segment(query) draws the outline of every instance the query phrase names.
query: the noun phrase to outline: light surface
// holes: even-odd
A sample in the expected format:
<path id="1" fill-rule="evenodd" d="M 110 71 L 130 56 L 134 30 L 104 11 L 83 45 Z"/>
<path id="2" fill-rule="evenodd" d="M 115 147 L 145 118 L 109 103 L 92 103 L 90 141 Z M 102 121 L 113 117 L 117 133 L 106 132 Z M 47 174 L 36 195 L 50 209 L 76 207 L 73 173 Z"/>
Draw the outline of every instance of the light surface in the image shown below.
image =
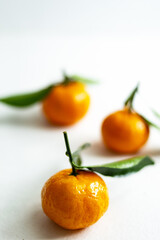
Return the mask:
<path id="1" fill-rule="evenodd" d="M 61 78 L 61 71 L 65 69 L 70 74 L 77 74 L 99 80 L 101 84 L 87 87 L 92 99 L 90 110 L 84 119 L 72 127 L 62 127 L 58 128 L 48 125 L 42 113 L 40 104 L 26 109 L 16 109 L 0 104 L 0 188 L 0 239 L 8 240 L 31 239 L 55 239 L 72 240 L 91 239 L 96 240 L 100 239 L 119 240 L 159 240 L 160 232 L 160 193 L 159 189 L 160 177 L 160 132 L 152 128 L 149 143 L 137 154 L 146 154 L 152 156 L 156 163 L 154 166 L 148 166 L 138 173 L 123 177 L 103 177 L 109 189 L 110 203 L 108 211 L 97 223 L 87 229 L 76 231 L 68 231 L 61 228 L 48 219 L 44 214 L 41 208 L 41 190 L 46 180 L 51 176 L 62 169 L 71 167 L 65 153 L 65 146 L 62 131 L 67 130 L 69 137 L 72 151 L 85 142 L 90 142 L 93 146 L 82 153 L 84 163 L 88 165 L 101 164 L 129 157 L 111 153 L 105 149 L 101 141 L 100 128 L 102 121 L 107 114 L 121 108 L 125 99 L 138 82 L 140 82 L 140 90 L 135 102 L 135 108 L 160 125 L 149 111 L 149 107 L 153 107 L 160 112 L 159 104 L 160 100 L 159 90 L 160 82 L 160 30 L 159 1 L 135 1 L 131 4 L 125 1 L 79 1 L 77 6 L 74 1 L 17 1 L 1 0 L 0 18 L 0 96 L 4 96 L 12 93 L 25 92 L 39 89 Z"/>
<path id="2" fill-rule="evenodd" d="M 156 165 L 145 168 L 141 172 L 124 177 L 118 178 L 103 177 L 109 189 L 110 205 L 106 214 L 94 225 L 82 231 L 65 231 L 50 221 L 43 213 L 41 207 L 40 195 L 42 186 L 48 178 L 59 170 L 70 167 L 68 160 L 65 156 L 65 147 L 62 132 L 67 129 L 69 135 L 72 151 L 85 142 L 91 142 L 92 147 L 83 153 L 84 162 L 89 165 L 123 159 L 124 156 L 115 155 L 106 151 L 102 144 L 100 134 L 100 126 L 103 119 L 109 112 L 121 108 L 124 99 L 138 80 L 142 78 L 140 92 L 135 104 L 138 108 L 145 103 L 141 100 L 147 99 L 147 104 L 156 107 L 159 101 L 158 86 L 158 80 L 159 68 L 156 68 L 159 56 L 154 53 L 155 67 L 153 62 L 153 54 L 148 50 L 149 57 L 142 56 L 145 46 L 140 48 L 138 43 L 131 46 L 129 40 L 121 46 L 116 41 L 112 42 L 108 39 L 97 39 L 96 43 L 100 50 L 94 48 L 95 59 L 90 55 L 93 43 L 77 40 L 74 46 L 74 38 L 67 38 L 63 47 L 58 39 L 53 39 L 24 38 L 1 38 L 1 55 L 0 60 L 3 67 L 0 74 L 1 84 L 0 95 L 30 90 L 42 87 L 48 84 L 52 78 L 56 80 L 59 76 L 60 62 L 68 71 L 86 75 L 99 77 L 102 83 L 97 86 L 88 87 L 92 100 L 90 111 L 84 119 L 72 127 L 58 128 L 50 126 L 43 117 L 40 105 L 27 109 L 19 110 L 2 105 L 0 107 L 0 137 L 1 149 L 0 200 L 0 239 L 103 239 L 118 240 L 121 235 L 121 240 L 136 239 L 146 240 L 159 239 L 160 231 L 159 227 L 160 217 L 160 194 L 159 190 L 160 172 L 160 133 L 155 130 L 151 131 L 151 137 L 146 147 L 142 150 L 141 154 L 146 153 L 156 159 Z M 76 52 L 71 51 L 69 59 L 66 54 L 71 46 Z M 130 51 L 130 65 L 124 56 L 128 55 Z M 76 45 L 83 47 L 84 53 L 84 59 L 82 52 Z M 158 45 L 152 47 L 159 51 Z M 141 69 L 137 62 L 141 61 Z M 151 78 L 151 73 L 157 77 Z M 104 45 L 99 45 L 100 40 Z M 116 54 L 117 58 L 112 57 Z"/>

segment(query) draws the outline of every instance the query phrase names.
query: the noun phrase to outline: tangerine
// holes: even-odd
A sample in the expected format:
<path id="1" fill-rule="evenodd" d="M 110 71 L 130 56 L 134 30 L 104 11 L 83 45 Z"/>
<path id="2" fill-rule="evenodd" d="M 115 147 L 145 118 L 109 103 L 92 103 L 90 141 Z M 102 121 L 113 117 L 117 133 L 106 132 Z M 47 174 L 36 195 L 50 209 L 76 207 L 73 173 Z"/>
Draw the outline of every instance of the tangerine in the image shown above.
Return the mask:
<path id="1" fill-rule="evenodd" d="M 41 192 L 42 206 L 44 213 L 57 224 L 66 229 L 81 229 L 89 226 L 93 224 L 104 214 L 108 207 L 109 202 L 109 198 L 107 188 L 105 183 L 102 178 L 93 172 L 81 170 L 77 170 L 76 176 L 72 175 L 72 169 L 67 169 L 59 172 L 51 177 L 45 184 Z"/>
<path id="2" fill-rule="evenodd" d="M 44 99 L 43 104 L 43 111 L 45 115 L 49 122 L 55 125 L 71 125 L 75 123 L 85 116 L 84 115 L 87 113 L 90 103 L 90 97 L 86 90 L 85 89 L 85 85 L 79 82 L 69 82 L 66 84 L 60 84 L 54 87 L 53 88 L 47 97 Z"/>
<path id="3" fill-rule="evenodd" d="M 128 108 L 124 108 L 123 110 L 115 112 L 111 114 L 107 117 L 103 121 L 101 130 L 102 134 L 103 141 L 106 147 L 116 152 L 121 153 L 132 153 L 137 151 L 147 142 L 149 135 L 149 127 L 145 120 L 138 114 L 134 111 L 130 111 Z"/>

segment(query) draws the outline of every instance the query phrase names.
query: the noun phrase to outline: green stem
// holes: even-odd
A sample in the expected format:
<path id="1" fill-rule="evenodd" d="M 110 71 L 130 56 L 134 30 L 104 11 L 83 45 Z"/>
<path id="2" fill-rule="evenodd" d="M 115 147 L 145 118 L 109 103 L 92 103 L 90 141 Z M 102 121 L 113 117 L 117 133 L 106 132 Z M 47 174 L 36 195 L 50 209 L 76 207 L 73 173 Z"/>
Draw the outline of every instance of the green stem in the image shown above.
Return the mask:
<path id="1" fill-rule="evenodd" d="M 70 79 L 66 76 L 63 81 L 63 84 L 66 85 L 70 82 Z"/>
<path id="2" fill-rule="evenodd" d="M 62 83 L 65 85 L 67 85 L 70 81 L 71 83 L 71 80 L 69 76 L 67 75 L 65 71 L 63 71 L 63 78 L 64 78 Z"/>
<path id="3" fill-rule="evenodd" d="M 77 174 L 77 172 L 73 164 L 73 159 L 72 154 L 70 148 L 68 137 L 67 132 L 63 132 L 64 136 L 65 142 L 66 147 L 69 158 L 70 163 L 72 167 L 72 171 L 71 175 L 72 175 L 76 176 Z"/>
<path id="4" fill-rule="evenodd" d="M 124 104 L 124 106 L 129 108 L 130 111 L 134 110 L 133 109 L 133 101 L 138 90 L 139 84 L 134 88 L 134 89 L 126 100 Z"/>

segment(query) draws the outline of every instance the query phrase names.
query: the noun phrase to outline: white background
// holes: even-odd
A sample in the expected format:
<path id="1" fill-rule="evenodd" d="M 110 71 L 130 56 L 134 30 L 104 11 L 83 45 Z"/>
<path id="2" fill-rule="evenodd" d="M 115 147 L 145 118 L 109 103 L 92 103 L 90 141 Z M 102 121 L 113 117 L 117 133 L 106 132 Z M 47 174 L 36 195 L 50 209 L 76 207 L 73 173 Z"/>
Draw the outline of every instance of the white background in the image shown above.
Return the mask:
<path id="1" fill-rule="evenodd" d="M 148 240 L 152 239 L 159 240 L 160 236 L 160 195 L 159 191 L 160 173 L 160 137 L 159 132 L 153 129 L 148 143 L 139 154 L 149 154 L 155 159 L 156 165 L 144 169 L 140 172 L 129 176 L 118 178 L 111 178 L 103 177 L 109 189 L 110 199 L 110 205 L 108 211 L 95 225 L 80 231 L 71 231 L 63 230 L 48 219 L 41 210 L 40 194 L 42 186 L 49 177 L 60 170 L 69 167 L 68 161 L 64 154 L 65 150 L 62 132 L 67 129 L 73 151 L 84 142 L 91 142 L 92 147 L 83 153 L 84 163 L 91 164 L 104 163 L 115 160 L 119 160 L 128 156 L 121 156 L 115 155 L 105 150 L 101 141 L 100 130 L 101 123 L 105 116 L 111 112 L 122 107 L 124 100 L 134 86 L 140 81 L 140 90 L 135 103 L 136 108 L 155 121 L 147 109 L 153 107 L 160 112 L 159 102 L 160 60 L 160 1 L 107 1 L 103 0 L 97 1 L 86 0 L 78 1 L 69 0 L 45 1 L 38 0 L 26 1 L 0 0 L 0 95 L 2 96 L 12 93 L 31 91 L 42 87 L 61 78 L 61 72 L 64 68 L 68 73 L 75 73 L 100 80 L 99 86 L 88 87 L 92 100 L 89 112 L 85 118 L 74 126 L 66 128 L 58 128 L 48 125 L 41 112 L 41 105 L 36 105 L 29 109 L 19 110 L 0 105 L 0 159 L 1 165 L 0 184 L 1 188 L 0 195 L 0 239 L 71 239 Z"/>

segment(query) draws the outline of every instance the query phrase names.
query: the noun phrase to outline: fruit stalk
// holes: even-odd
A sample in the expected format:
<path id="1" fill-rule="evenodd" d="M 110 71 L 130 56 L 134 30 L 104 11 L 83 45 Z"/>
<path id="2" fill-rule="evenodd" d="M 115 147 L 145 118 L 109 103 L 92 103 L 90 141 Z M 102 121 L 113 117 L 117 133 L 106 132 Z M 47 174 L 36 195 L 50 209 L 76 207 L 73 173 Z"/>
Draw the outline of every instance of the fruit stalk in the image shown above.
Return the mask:
<path id="1" fill-rule="evenodd" d="M 73 164 L 73 159 L 72 154 L 70 148 L 68 137 L 67 132 L 63 132 L 64 136 L 65 142 L 67 153 L 68 154 L 70 163 L 72 167 L 72 173 L 69 175 L 73 175 L 76 176 L 77 174 L 77 172 Z"/>

